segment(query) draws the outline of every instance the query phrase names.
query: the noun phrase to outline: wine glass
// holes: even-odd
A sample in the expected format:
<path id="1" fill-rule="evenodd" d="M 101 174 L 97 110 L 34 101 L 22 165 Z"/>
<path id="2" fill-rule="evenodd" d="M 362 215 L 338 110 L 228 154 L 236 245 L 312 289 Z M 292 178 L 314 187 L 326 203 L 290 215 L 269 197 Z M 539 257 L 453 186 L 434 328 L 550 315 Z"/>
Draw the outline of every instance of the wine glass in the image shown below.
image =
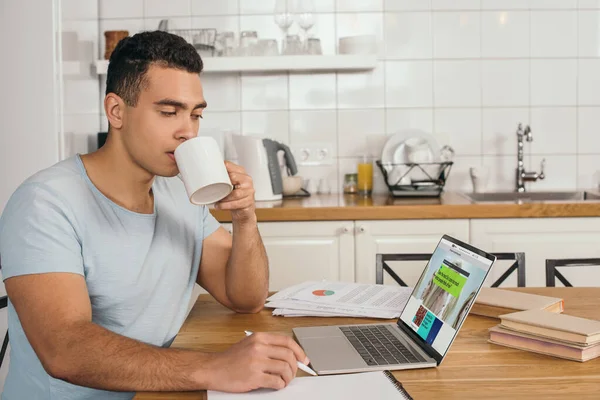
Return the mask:
<path id="1" fill-rule="evenodd" d="M 315 22 L 315 8 L 313 0 L 297 0 L 297 21 L 299 25 L 304 31 L 305 47 L 307 47 L 308 39 L 309 36 L 308 31 L 314 26 Z"/>
<path id="2" fill-rule="evenodd" d="M 274 17 L 275 23 L 279 26 L 283 33 L 282 46 L 282 53 L 283 51 L 284 41 L 287 36 L 289 28 L 293 24 L 294 20 L 293 15 L 293 0 L 276 0 L 274 11 Z"/>

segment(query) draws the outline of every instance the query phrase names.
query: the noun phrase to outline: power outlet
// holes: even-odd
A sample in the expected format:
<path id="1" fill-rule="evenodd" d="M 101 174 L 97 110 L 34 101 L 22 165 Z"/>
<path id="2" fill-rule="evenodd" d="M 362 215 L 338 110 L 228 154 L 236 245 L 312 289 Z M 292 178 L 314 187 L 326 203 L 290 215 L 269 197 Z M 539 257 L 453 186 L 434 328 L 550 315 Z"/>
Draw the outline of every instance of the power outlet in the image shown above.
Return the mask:
<path id="1" fill-rule="evenodd" d="M 334 160 L 332 154 L 333 144 L 329 143 L 307 143 L 300 145 L 294 145 L 290 147 L 294 155 L 295 160 L 298 165 L 305 166 L 311 166 L 332 165 Z"/>

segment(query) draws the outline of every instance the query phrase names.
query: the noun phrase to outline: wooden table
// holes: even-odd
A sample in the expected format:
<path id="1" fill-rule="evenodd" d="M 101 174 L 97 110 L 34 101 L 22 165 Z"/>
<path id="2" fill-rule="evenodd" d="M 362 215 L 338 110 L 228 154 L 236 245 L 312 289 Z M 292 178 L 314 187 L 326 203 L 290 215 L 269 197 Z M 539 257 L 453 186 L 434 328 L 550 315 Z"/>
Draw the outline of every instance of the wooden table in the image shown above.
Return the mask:
<path id="1" fill-rule="evenodd" d="M 487 329 L 496 324 L 498 320 L 477 316 L 469 316 L 441 367 L 420 370 L 400 371 L 393 373 L 416 400 L 427 399 L 600 399 L 600 359 L 579 363 L 507 348 L 487 343 L 488 336 Z M 224 350 L 244 337 L 244 329 L 282 333 L 291 336 L 293 327 L 304 326 L 381 322 L 381 320 L 342 318 L 288 318 L 271 316 L 270 310 L 264 310 L 258 314 L 250 315 L 236 314 L 219 305 L 209 295 L 201 295 L 192 310 L 175 341 L 173 347 L 194 349 L 210 352 Z M 523 288 L 514 290 L 565 298 L 565 314 L 600 320 L 600 288 Z M 140 393 L 134 398 L 140 400 L 177 399 L 206 399 L 205 392 L 183 393 Z"/>

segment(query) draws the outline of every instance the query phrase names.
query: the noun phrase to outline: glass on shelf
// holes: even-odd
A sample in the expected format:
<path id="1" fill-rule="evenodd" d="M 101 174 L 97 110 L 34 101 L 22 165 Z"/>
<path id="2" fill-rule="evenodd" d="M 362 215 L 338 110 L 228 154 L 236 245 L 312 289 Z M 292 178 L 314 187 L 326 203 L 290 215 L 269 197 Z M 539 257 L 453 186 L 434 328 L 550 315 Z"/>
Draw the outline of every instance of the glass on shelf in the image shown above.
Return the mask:
<path id="1" fill-rule="evenodd" d="M 302 44 L 299 35 L 288 35 L 284 43 L 284 47 L 283 54 L 286 55 L 299 55 L 303 53 Z"/>
<path id="2" fill-rule="evenodd" d="M 315 8 L 313 0 L 297 0 L 296 12 L 296 16 L 298 24 L 304 32 L 304 48 L 308 48 L 309 30 L 315 25 Z"/>
<path id="3" fill-rule="evenodd" d="M 322 55 L 322 50 L 321 43 L 320 39 L 316 38 L 309 38 L 307 44 L 307 54 L 312 55 Z"/>
<path id="4" fill-rule="evenodd" d="M 257 47 L 257 55 L 262 56 L 279 56 L 279 50 L 277 42 L 275 39 L 263 39 L 259 41 Z"/>
<path id="5" fill-rule="evenodd" d="M 279 27 L 282 31 L 283 38 L 282 41 L 282 48 L 281 52 L 284 53 L 284 47 L 285 39 L 288 35 L 288 31 L 294 21 L 294 15 L 293 17 L 294 7 L 294 0 L 276 0 L 274 10 L 274 21 Z"/>
<path id="6" fill-rule="evenodd" d="M 240 35 L 240 42 L 239 51 L 241 56 L 251 56 L 256 55 L 256 49 L 258 42 L 258 35 L 256 31 L 243 31 Z"/>

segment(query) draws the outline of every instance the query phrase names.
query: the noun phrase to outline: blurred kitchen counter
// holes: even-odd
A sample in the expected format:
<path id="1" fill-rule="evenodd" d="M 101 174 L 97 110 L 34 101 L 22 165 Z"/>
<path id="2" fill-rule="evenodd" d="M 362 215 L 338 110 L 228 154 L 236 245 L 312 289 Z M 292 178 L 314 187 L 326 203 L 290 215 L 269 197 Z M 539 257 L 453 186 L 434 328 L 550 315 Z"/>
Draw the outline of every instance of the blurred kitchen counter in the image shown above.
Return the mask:
<path id="1" fill-rule="evenodd" d="M 454 192 L 444 192 L 440 198 L 428 199 L 418 199 L 394 198 L 387 195 L 374 195 L 370 197 L 337 194 L 325 195 L 314 195 L 303 198 L 288 198 L 275 202 L 257 202 L 256 214 L 259 222 L 292 221 L 328 221 L 351 220 L 397 220 L 420 219 L 465 219 L 498 218 L 590 217 L 600 217 L 600 201 L 552 202 L 538 203 L 482 203 L 474 204 L 462 194 Z M 230 212 L 211 208 L 211 212 L 219 222 L 231 222 Z"/>

